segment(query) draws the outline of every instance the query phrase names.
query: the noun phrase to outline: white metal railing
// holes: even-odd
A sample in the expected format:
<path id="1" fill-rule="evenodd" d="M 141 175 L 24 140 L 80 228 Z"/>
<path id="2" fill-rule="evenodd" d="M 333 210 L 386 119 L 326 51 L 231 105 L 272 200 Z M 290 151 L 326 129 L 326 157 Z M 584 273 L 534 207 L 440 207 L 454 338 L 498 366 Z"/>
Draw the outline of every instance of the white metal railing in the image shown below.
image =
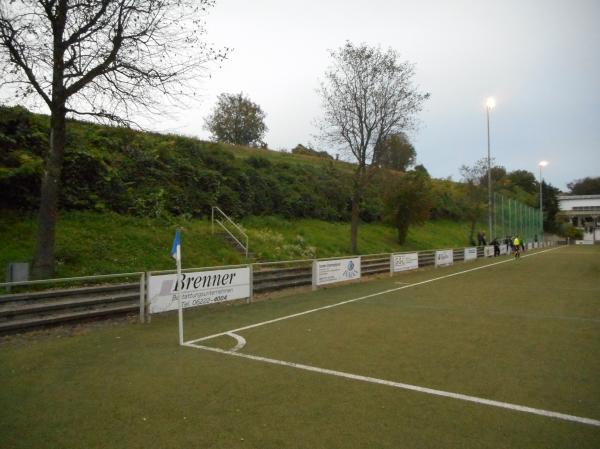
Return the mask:
<path id="1" fill-rule="evenodd" d="M 8 282 L 0 282 L 0 288 L 6 288 L 8 294 L 12 287 L 26 287 L 30 286 L 63 284 L 67 283 L 88 282 L 102 281 L 111 279 L 124 278 L 137 278 L 139 283 L 139 312 L 140 322 L 144 322 L 146 313 L 145 309 L 146 305 L 146 272 L 133 272 L 129 273 L 123 273 L 100 275 L 82 276 L 66 278 L 56 278 L 36 280 Z M 0 305 L 3 301 L 5 295 L 0 295 Z"/>
<path id="2" fill-rule="evenodd" d="M 245 252 L 245 257 L 248 258 L 248 254 L 249 240 L 247 234 L 235 223 L 217 206 L 213 206 L 211 212 L 211 233 L 214 234 L 214 226 L 215 222 L 219 224 L 224 231 L 239 244 L 241 248 L 243 248 Z M 226 220 L 226 222 L 233 226 L 237 230 L 240 235 L 236 237 L 224 224 L 219 217 Z M 240 240 L 240 239 L 245 241 L 245 246 Z M 215 212 L 217 212 L 217 218 L 215 218 Z"/>
<path id="3" fill-rule="evenodd" d="M 129 277 L 138 278 L 139 284 L 139 310 L 140 322 L 150 322 L 149 308 L 150 304 L 149 289 L 151 277 L 154 275 L 175 273 L 175 270 L 157 270 L 146 272 L 138 272 L 66 278 L 49 279 L 28 281 L 0 282 L 0 288 L 35 286 L 43 284 L 54 285 L 84 281 L 85 282 Z M 426 256 L 426 260 L 424 264 L 419 263 L 418 267 L 430 265 L 435 265 L 435 250 L 415 250 L 390 253 L 383 253 L 364 255 L 352 255 L 315 259 L 302 259 L 235 265 L 216 266 L 197 268 L 188 268 L 181 271 L 183 272 L 206 271 L 250 267 L 250 282 L 251 290 L 249 300 L 252 298 L 254 289 L 254 274 L 265 274 L 256 268 L 265 267 L 273 268 L 284 265 L 289 265 L 312 266 L 313 270 L 312 276 L 314 284 L 314 264 L 320 261 L 360 257 L 361 259 L 378 256 L 389 257 L 390 275 L 394 274 L 392 267 L 392 255 L 415 253 Z M 551 242 L 547 241 L 539 244 L 539 248 L 559 245 L 563 242 Z M 0 295 L 0 305 L 8 299 L 9 295 Z M 464 248 L 453 248 L 454 252 L 464 250 Z M 281 285 L 276 288 L 284 289 L 287 285 Z M 483 256 L 491 257 L 492 253 Z M 385 268 L 380 272 L 386 272 Z M 456 258 L 461 261 L 464 259 Z"/>

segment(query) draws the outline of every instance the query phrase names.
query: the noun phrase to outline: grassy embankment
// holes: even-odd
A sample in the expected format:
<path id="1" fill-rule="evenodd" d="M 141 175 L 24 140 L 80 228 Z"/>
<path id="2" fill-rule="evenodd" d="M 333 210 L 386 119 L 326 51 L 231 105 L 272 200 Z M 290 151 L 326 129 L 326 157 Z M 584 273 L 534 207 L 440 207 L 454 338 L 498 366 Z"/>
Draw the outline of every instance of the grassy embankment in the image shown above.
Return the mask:
<path id="1" fill-rule="evenodd" d="M 209 220 L 165 220 L 137 218 L 109 213 L 103 214 L 88 212 L 66 212 L 61 214 L 57 229 L 57 277 L 169 269 L 174 266 L 168 254 L 176 226 L 183 226 L 183 267 L 196 267 L 244 263 L 243 258 L 224 244 L 220 238 L 212 236 Z M 287 220 L 276 217 L 251 217 L 241 222 L 249 234 L 251 250 L 262 260 L 285 260 L 305 258 L 339 256 L 349 254 L 349 224 L 328 222 L 311 219 Z M 368 254 L 407 250 L 465 246 L 468 229 L 467 224 L 444 221 L 431 221 L 423 226 L 412 228 L 405 244 L 401 246 L 396 243 L 394 228 L 380 224 L 363 224 L 359 230 L 359 249 L 362 254 Z M 12 261 L 31 261 L 35 246 L 36 221 L 34 216 L 26 216 L 4 211 L 0 216 L 0 267 Z"/>

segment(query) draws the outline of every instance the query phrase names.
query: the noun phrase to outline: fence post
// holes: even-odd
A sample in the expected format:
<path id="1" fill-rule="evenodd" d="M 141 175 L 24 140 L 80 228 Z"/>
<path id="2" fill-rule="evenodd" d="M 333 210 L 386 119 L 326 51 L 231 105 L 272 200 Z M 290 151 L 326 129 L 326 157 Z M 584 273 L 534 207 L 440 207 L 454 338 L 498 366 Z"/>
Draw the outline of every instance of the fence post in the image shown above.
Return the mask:
<path id="1" fill-rule="evenodd" d="M 312 289 L 314 292 L 317 288 L 316 279 L 317 265 L 317 261 L 315 260 L 313 260 L 312 265 Z"/>
<path id="2" fill-rule="evenodd" d="M 150 283 L 151 277 L 151 273 L 147 271 L 145 278 L 146 278 L 145 301 L 146 306 L 145 307 L 146 319 L 146 323 L 151 323 L 150 305 L 149 290 Z"/>
<path id="3" fill-rule="evenodd" d="M 141 273 L 140 277 L 139 286 L 139 319 L 141 324 L 145 323 L 145 296 L 146 298 L 145 291 L 145 273 Z"/>
<path id="4" fill-rule="evenodd" d="M 247 301 L 247 303 L 251 303 L 253 298 L 254 283 L 253 268 L 254 264 L 249 264 L 248 266 L 249 270 L 249 274 L 250 290 L 249 297 Z"/>
<path id="5" fill-rule="evenodd" d="M 390 254 L 390 277 L 393 277 L 393 261 L 394 253 Z"/>

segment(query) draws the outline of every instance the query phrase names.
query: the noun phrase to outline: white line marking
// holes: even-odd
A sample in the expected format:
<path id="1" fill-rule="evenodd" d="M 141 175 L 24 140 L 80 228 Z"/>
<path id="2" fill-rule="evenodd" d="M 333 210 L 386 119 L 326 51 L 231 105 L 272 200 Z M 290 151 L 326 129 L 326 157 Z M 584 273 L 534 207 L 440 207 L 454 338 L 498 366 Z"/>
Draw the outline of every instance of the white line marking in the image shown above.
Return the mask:
<path id="1" fill-rule="evenodd" d="M 188 341 L 188 343 L 194 343 L 211 339 L 232 333 L 236 333 L 242 331 L 281 321 L 332 308 L 370 298 L 421 285 L 463 274 L 505 263 L 515 261 L 511 258 L 502 261 L 454 273 L 399 287 L 340 302 L 333 304 L 305 311 L 242 327 L 227 331 Z M 525 258 L 561 248 L 561 246 L 549 249 L 540 251 L 533 254 L 529 254 L 522 257 Z"/>
<path id="2" fill-rule="evenodd" d="M 253 355 L 245 354 L 194 344 L 187 342 L 184 346 L 252 360 L 267 363 L 284 366 L 339 377 L 393 387 L 438 396 L 450 398 L 480 404 L 517 411 L 584 424 L 600 427 L 600 421 L 594 419 L 561 413 L 504 402 L 498 401 L 457 393 L 423 387 L 371 377 L 327 369 Z"/>
<path id="3" fill-rule="evenodd" d="M 227 335 L 235 339 L 237 342 L 236 346 L 229 351 L 234 352 L 235 352 L 243 348 L 246 344 L 246 340 L 241 336 L 232 332 L 228 332 Z"/>

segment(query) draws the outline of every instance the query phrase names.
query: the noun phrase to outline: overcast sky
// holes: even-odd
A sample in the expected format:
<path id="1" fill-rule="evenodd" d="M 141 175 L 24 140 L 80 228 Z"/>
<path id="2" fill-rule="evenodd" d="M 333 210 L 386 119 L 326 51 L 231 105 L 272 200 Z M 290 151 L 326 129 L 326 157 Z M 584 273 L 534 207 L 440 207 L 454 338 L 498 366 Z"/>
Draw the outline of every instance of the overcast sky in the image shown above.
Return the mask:
<path id="1" fill-rule="evenodd" d="M 299 143 L 316 143 L 314 121 L 320 114 L 320 100 L 315 90 L 330 62 L 328 50 L 340 47 L 347 40 L 394 48 L 407 60 L 416 64 L 416 85 L 432 95 L 420 116 L 421 126 L 411 137 L 417 151 L 418 162 L 424 164 L 432 176 L 459 179 L 458 169 L 461 164 L 471 164 L 487 154 L 484 98 L 494 96 L 498 103 L 491 116 L 491 156 L 508 170 L 525 169 L 539 175 L 538 162 L 544 158 L 551 163 L 544 170 L 544 178 L 563 190 L 569 181 L 587 176 L 600 176 L 600 0 L 442 0 L 396 1 L 314 0 L 291 1 L 273 0 L 218 0 L 207 17 L 207 41 L 234 48 L 228 60 L 200 85 L 202 101 L 180 115 L 177 121 L 163 121 L 150 125 L 155 129 L 208 138 L 202 122 L 213 107 L 218 94 L 244 92 L 266 112 L 269 131 L 265 139 L 271 148 L 288 150 Z"/>

